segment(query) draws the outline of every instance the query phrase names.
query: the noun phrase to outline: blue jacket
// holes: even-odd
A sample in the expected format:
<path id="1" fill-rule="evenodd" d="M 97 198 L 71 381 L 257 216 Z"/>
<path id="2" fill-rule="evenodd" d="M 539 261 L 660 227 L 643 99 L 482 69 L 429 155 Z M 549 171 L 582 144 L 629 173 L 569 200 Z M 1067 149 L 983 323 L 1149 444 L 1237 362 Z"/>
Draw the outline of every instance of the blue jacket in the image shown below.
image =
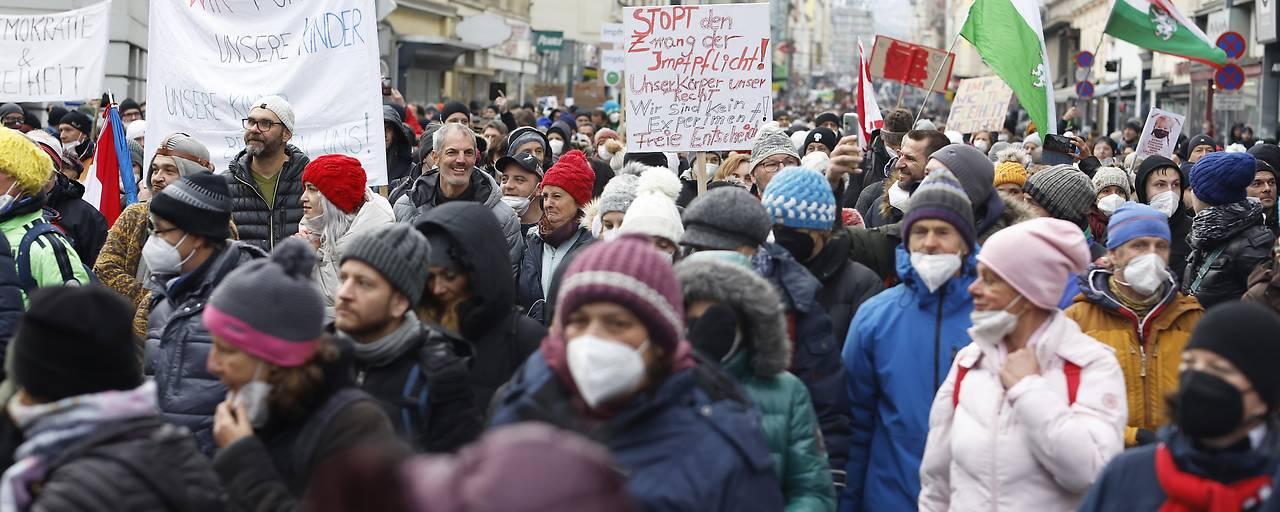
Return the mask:
<path id="1" fill-rule="evenodd" d="M 635 396 L 623 410 L 594 428 L 586 428 L 580 423 L 573 392 L 550 370 L 541 351 L 533 354 L 499 397 L 490 428 L 526 421 L 540 421 L 582 433 L 605 445 L 628 479 L 628 491 L 644 511 L 782 511 L 784 502 L 766 441 L 759 425 L 760 415 L 728 377 L 705 365 L 674 372 L 655 390 Z"/>
<path id="2" fill-rule="evenodd" d="M 916 510 L 920 485 L 919 472 L 928 432 L 928 416 L 937 389 L 945 379 L 957 352 L 971 342 L 968 333 L 973 302 L 966 289 L 976 278 L 976 257 L 971 253 L 963 263 L 960 276 L 954 277 L 933 293 L 929 293 L 911 265 L 909 255 L 901 243 L 897 250 L 897 272 L 902 282 L 865 302 L 854 317 L 843 351 L 844 364 L 849 376 L 848 393 L 853 406 L 852 438 L 848 455 L 848 486 L 839 506 L 841 511 Z"/>
<path id="3" fill-rule="evenodd" d="M 202 320 L 203 309 L 212 291 L 223 278 L 243 262 L 267 256 L 263 250 L 243 242 L 230 242 L 226 248 L 212 257 L 196 270 L 161 287 L 154 279 L 148 283 L 154 293 L 148 322 L 144 374 L 156 380 L 159 408 L 169 422 L 189 428 L 194 433 L 198 449 L 211 457 L 216 449 L 212 439 L 212 417 L 217 405 L 224 400 L 227 390 L 205 367 L 213 340 Z"/>
<path id="4" fill-rule="evenodd" d="M 794 349 L 790 371 L 802 380 L 807 387 L 819 420 L 819 424 L 833 473 L 833 480 L 838 488 L 844 485 L 846 463 L 850 440 L 850 406 L 846 392 L 846 372 L 840 361 L 840 346 L 835 337 L 829 316 L 817 298 L 823 286 L 807 269 L 778 244 L 766 243 L 756 255 L 755 264 L 759 274 L 775 285 L 785 302 L 789 333 Z"/>

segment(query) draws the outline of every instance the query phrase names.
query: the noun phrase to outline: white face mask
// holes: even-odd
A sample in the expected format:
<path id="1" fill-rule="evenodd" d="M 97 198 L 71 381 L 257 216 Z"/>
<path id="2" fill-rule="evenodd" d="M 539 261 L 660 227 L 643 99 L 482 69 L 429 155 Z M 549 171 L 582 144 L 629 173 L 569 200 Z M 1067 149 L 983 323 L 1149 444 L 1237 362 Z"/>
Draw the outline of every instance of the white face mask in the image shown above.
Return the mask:
<path id="1" fill-rule="evenodd" d="M 929 254 L 918 252 L 912 252 L 910 256 L 912 266 L 931 293 L 933 293 L 955 275 L 962 265 L 962 258 L 957 254 Z"/>
<path id="2" fill-rule="evenodd" d="M 706 166 L 705 173 L 709 178 L 714 176 L 718 171 L 719 167 L 719 163 L 715 164 L 707 164 Z"/>
<path id="3" fill-rule="evenodd" d="M 1009 138 L 1009 134 L 1005 133 L 1000 133 L 997 138 L 998 141 L 1003 142 L 1008 142 Z"/>
<path id="4" fill-rule="evenodd" d="M 974 141 L 973 146 L 977 149 L 983 153 L 985 153 L 990 149 L 990 145 L 988 141 L 984 139 L 979 139 L 981 140 Z"/>
<path id="5" fill-rule="evenodd" d="M 601 241 L 611 241 L 616 239 L 622 234 L 618 228 L 615 228 L 608 231 L 603 232 L 601 236 Z"/>
<path id="6" fill-rule="evenodd" d="M 980 339 L 998 342 L 1010 333 L 1016 328 L 1018 316 L 1006 311 L 1019 302 L 1023 297 L 1019 296 L 1012 301 L 1003 310 L 988 311 L 972 311 L 970 316 L 973 325 L 969 330 L 970 337 L 976 340 Z"/>
<path id="7" fill-rule="evenodd" d="M 501 201 L 506 204 L 514 210 L 517 216 L 521 216 L 526 213 L 531 203 L 531 199 L 527 197 L 513 196 L 502 196 Z"/>
<path id="8" fill-rule="evenodd" d="M 8 211 L 12 207 L 13 203 L 17 198 L 9 194 L 12 192 L 16 185 L 16 180 L 2 196 L 0 194 L 0 214 Z"/>
<path id="9" fill-rule="evenodd" d="M 141 251 L 142 258 L 153 275 L 174 275 L 181 274 L 181 268 L 194 254 L 194 250 L 184 259 L 177 248 L 184 242 L 188 235 L 184 234 L 177 244 L 172 245 L 155 235 L 150 236 Z"/>
<path id="10" fill-rule="evenodd" d="M 649 347 L 647 341 L 636 350 L 623 343 L 589 335 L 584 335 L 568 340 L 566 351 L 568 367 L 580 394 L 589 407 L 594 408 L 608 401 L 625 395 L 635 390 L 641 383 L 645 374 L 645 364 L 641 354 Z"/>
<path id="11" fill-rule="evenodd" d="M 1155 209 L 1163 213 L 1168 217 L 1172 217 L 1176 212 L 1180 204 L 1180 193 L 1170 190 L 1158 194 L 1150 199 L 1149 205 Z"/>
<path id="12" fill-rule="evenodd" d="M 602 160 L 607 162 L 611 160 L 614 155 L 608 150 L 604 144 L 601 144 L 597 149 L 597 156 Z"/>
<path id="13" fill-rule="evenodd" d="M 560 155 L 564 147 L 564 141 L 557 139 L 549 140 L 549 144 L 552 151 L 553 155 Z"/>
<path id="14" fill-rule="evenodd" d="M 895 183 L 891 185 L 890 184 L 888 193 L 890 205 L 895 208 L 901 211 L 905 211 L 908 205 L 911 193 L 903 189 L 896 183 Z"/>
<path id="15" fill-rule="evenodd" d="M 263 362 L 259 362 L 251 381 L 241 386 L 239 392 L 228 391 L 226 398 L 235 406 L 243 405 L 251 425 L 255 428 L 264 427 L 269 417 L 268 398 L 273 388 L 271 384 L 260 380 Z"/>
<path id="16" fill-rule="evenodd" d="M 1147 253 L 1132 259 L 1119 273 L 1125 281 L 1119 281 L 1144 297 L 1150 297 L 1157 293 L 1163 284 L 1168 281 L 1169 275 L 1167 268 L 1167 263 L 1154 253 Z"/>
<path id="17" fill-rule="evenodd" d="M 1118 208 L 1126 202 L 1127 200 L 1116 194 L 1110 194 L 1098 200 L 1097 205 L 1104 214 L 1109 217 L 1113 215 Z"/>

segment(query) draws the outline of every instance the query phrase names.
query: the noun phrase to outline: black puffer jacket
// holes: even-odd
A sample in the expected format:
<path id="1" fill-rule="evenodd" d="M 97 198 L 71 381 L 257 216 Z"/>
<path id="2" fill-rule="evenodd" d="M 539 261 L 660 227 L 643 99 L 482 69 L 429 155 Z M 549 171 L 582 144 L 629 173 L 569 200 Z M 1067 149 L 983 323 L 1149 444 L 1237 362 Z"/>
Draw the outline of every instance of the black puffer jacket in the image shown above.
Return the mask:
<path id="1" fill-rule="evenodd" d="M 1198 212 L 1188 239 L 1191 248 L 1182 282 L 1184 293 L 1195 296 L 1206 309 L 1223 302 L 1241 299 L 1248 289 L 1248 277 L 1257 266 L 1271 258 L 1275 235 L 1263 226 L 1262 206 L 1243 199 L 1238 202 L 1209 208 Z"/>
<path id="2" fill-rule="evenodd" d="M 269 208 L 252 175 L 250 164 L 251 157 L 243 150 L 230 162 L 226 176 L 232 200 L 233 221 L 237 228 L 240 240 L 270 252 L 280 240 L 297 233 L 299 222 L 303 216 L 301 198 L 304 189 L 301 176 L 310 158 L 294 145 L 286 145 L 285 149 L 288 159 L 279 175 L 273 207 Z"/>
<path id="3" fill-rule="evenodd" d="M 851 244 L 849 237 L 844 231 L 839 231 L 836 236 L 829 241 L 815 258 L 805 263 L 805 267 L 818 279 L 822 286 L 817 295 L 818 302 L 827 311 L 832 323 L 836 342 L 843 345 L 852 319 L 861 304 L 876 294 L 884 290 L 884 286 L 878 275 L 865 265 L 851 261 L 848 257 Z"/>
<path id="4" fill-rule="evenodd" d="M 85 190 L 84 186 L 60 173 L 53 173 L 57 181 L 49 193 L 47 206 L 57 211 L 61 215 L 57 225 L 61 227 L 71 241 L 74 248 L 84 264 L 92 267 L 106 240 L 108 227 L 104 216 L 94 207 L 82 199 Z"/>
<path id="5" fill-rule="evenodd" d="M 526 247 L 519 264 L 516 287 L 518 303 L 526 312 L 529 317 L 544 325 L 549 325 L 553 317 L 548 311 L 547 303 L 549 290 L 544 290 L 541 283 L 544 270 L 543 254 L 547 246 L 534 226 L 525 239 Z M 586 227 L 578 227 L 574 238 L 562 243 L 553 259 L 558 260 L 557 270 L 575 254 L 589 244 L 595 241 Z"/>
<path id="6" fill-rule="evenodd" d="M 521 314 L 515 303 L 515 277 L 503 271 L 505 243 L 496 219 L 491 215 L 480 215 L 489 209 L 478 203 L 447 203 L 428 212 L 419 221 L 417 228 L 424 233 L 444 232 L 454 241 L 460 253 L 455 258 L 462 262 L 469 281 L 472 297 L 459 307 L 460 335 L 471 343 L 475 351 L 470 378 L 472 391 L 477 404 L 486 407 L 497 388 L 504 384 L 538 347 L 547 330 L 538 322 Z"/>
<path id="7" fill-rule="evenodd" d="M 165 423 L 157 416 L 106 423 L 50 461 L 50 470 L 32 507 L 32 511 L 171 511 L 175 512 L 224 510 L 226 496 L 207 458 L 200 456 L 187 429 Z"/>

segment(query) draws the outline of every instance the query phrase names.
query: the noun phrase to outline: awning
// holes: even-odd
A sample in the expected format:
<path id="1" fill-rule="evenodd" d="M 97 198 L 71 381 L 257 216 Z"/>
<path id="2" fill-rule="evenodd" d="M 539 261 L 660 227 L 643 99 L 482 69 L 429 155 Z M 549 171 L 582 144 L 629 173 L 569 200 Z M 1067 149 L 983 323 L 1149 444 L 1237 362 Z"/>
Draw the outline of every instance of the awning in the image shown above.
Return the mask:
<path id="1" fill-rule="evenodd" d="M 451 39 L 434 36 L 416 35 L 407 35 L 398 37 L 400 67 L 422 68 L 440 70 L 446 70 L 454 67 L 458 57 L 468 51 L 481 50 L 478 46 L 468 44 L 456 39 Z"/>
<path id="2" fill-rule="evenodd" d="M 1109 81 L 1095 86 L 1094 98 L 1108 96 L 1121 89 L 1128 89 L 1133 87 L 1133 80 L 1127 80 L 1120 84 L 1113 81 Z M 1063 103 L 1077 98 L 1075 87 L 1071 87 L 1055 89 L 1054 100 L 1057 103 Z"/>

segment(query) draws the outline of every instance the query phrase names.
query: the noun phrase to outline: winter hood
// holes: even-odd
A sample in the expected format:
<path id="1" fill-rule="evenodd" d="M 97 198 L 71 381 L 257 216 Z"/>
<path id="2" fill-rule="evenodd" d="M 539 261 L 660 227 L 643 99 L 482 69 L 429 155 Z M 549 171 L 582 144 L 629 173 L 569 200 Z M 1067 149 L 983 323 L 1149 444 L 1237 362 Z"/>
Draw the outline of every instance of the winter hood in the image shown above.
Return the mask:
<path id="1" fill-rule="evenodd" d="M 741 328 L 752 371 L 757 377 L 766 378 L 772 377 L 790 367 L 791 353 L 782 303 L 770 283 L 747 268 L 725 261 L 704 258 L 681 261 L 675 267 L 677 277 L 681 284 L 685 302 L 704 300 L 712 301 L 731 307 L 743 321 Z"/>
<path id="2" fill-rule="evenodd" d="M 511 273 L 507 246 L 502 229 L 489 206 L 467 201 L 455 201 L 433 208 L 424 214 L 415 227 L 424 234 L 445 232 L 462 252 L 456 257 L 468 276 L 473 297 L 460 306 L 461 333 L 465 339 L 473 339 L 498 326 L 511 313 L 515 303 L 515 281 Z"/>

